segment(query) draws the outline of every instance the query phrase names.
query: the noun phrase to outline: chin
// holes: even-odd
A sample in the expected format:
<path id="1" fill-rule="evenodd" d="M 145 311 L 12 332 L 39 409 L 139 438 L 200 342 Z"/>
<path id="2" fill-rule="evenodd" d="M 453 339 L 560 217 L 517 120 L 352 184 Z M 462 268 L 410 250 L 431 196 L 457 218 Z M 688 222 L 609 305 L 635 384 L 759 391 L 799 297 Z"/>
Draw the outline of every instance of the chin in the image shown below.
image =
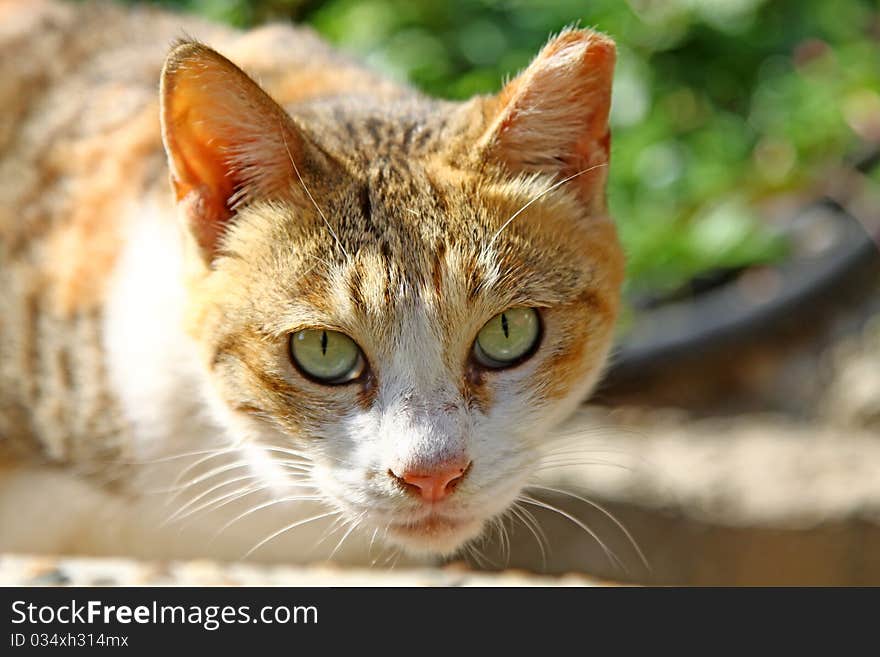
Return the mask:
<path id="1" fill-rule="evenodd" d="M 438 516 L 430 516 L 422 519 L 389 524 L 386 539 L 415 556 L 427 556 L 444 557 L 452 555 L 469 541 L 475 539 L 482 533 L 485 521 L 476 519 L 455 519 Z"/>

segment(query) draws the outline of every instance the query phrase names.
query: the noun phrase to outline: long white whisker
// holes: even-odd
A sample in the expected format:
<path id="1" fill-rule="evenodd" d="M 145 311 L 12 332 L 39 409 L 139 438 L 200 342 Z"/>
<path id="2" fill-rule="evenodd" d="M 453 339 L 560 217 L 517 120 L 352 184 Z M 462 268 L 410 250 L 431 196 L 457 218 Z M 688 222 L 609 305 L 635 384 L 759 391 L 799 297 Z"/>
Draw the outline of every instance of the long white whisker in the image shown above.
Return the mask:
<path id="1" fill-rule="evenodd" d="M 177 509 L 175 512 L 168 517 L 164 524 L 172 522 L 180 515 L 197 503 L 202 499 L 217 490 L 241 481 L 256 479 L 258 475 L 254 473 L 248 474 L 232 478 L 210 487 L 206 490 L 197 495 Z"/>
<path id="2" fill-rule="evenodd" d="M 260 445 L 261 448 L 266 450 L 290 455 L 300 457 L 303 463 L 313 464 L 314 462 L 312 456 L 303 451 L 272 445 Z M 323 457 L 324 458 L 343 464 L 347 462 L 343 459 L 324 454 Z"/>
<path id="3" fill-rule="evenodd" d="M 234 449 L 224 445 L 224 447 L 186 452 L 152 459 L 142 460 L 124 460 L 119 462 L 125 465 L 153 465 L 177 460 L 194 456 L 211 455 L 215 456 L 234 451 Z"/>
<path id="4" fill-rule="evenodd" d="M 526 527 L 535 539 L 541 555 L 542 563 L 542 569 L 546 569 L 547 563 L 547 554 L 545 544 L 547 539 L 534 517 L 528 510 L 521 507 L 518 502 L 514 502 L 510 509 L 511 513 Z"/>
<path id="5" fill-rule="evenodd" d="M 299 181 L 314 207 L 318 212 L 332 236 L 343 253 L 347 258 L 349 256 L 336 233 L 327 219 L 324 213 L 315 200 L 301 175 L 294 159 L 291 154 L 284 130 L 282 125 L 281 130 L 282 140 L 287 154 Z"/>
<path id="6" fill-rule="evenodd" d="M 273 462 L 278 465 L 295 472 L 304 473 L 309 473 L 313 471 L 313 465 L 299 463 L 283 460 L 274 460 Z"/>
<path id="7" fill-rule="evenodd" d="M 575 466 L 595 466 L 608 467 L 632 472 L 632 468 L 620 464 L 607 461 L 587 460 L 567 460 L 563 461 L 547 461 L 542 463 L 535 467 L 534 472 L 538 472 L 555 469 L 560 469 Z"/>
<path id="8" fill-rule="evenodd" d="M 323 499 L 318 495 L 300 496 L 277 498 L 260 504 L 247 510 L 236 516 L 219 528 L 215 533 L 212 540 L 216 538 L 227 529 L 237 522 L 254 513 L 268 507 L 286 502 L 303 501 L 319 501 Z"/>
<path id="9" fill-rule="evenodd" d="M 348 521 L 351 525 L 349 529 L 345 532 L 328 557 L 331 561 L 344 542 L 351 534 L 356 529 L 360 526 L 362 520 L 366 513 L 362 513 L 358 518 Z"/>
<path id="10" fill-rule="evenodd" d="M 371 558 L 372 552 L 374 545 L 375 540 L 379 529 L 377 526 L 372 533 L 368 548 L 368 558 Z M 375 559 L 371 559 L 371 566 L 375 566 Z"/>
<path id="11" fill-rule="evenodd" d="M 261 485 L 244 489 L 240 488 L 235 491 L 217 496 L 201 504 L 185 513 L 181 513 L 182 509 L 169 519 L 168 522 L 178 521 L 186 518 L 205 509 L 212 508 L 215 510 L 221 508 L 234 501 L 259 490 L 269 490 L 268 484 L 261 484 Z M 285 487 L 292 488 L 303 488 L 310 489 L 316 492 L 313 485 L 302 483 L 285 482 Z"/>
<path id="12" fill-rule="evenodd" d="M 598 544 L 602 549 L 612 565 L 617 565 L 627 574 L 628 570 L 623 562 L 617 556 L 614 552 L 609 549 L 593 530 L 580 520 L 565 511 L 553 506 L 549 504 L 525 495 L 521 495 L 519 499 L 525 503 L 540 507 L 557 513 L 566 518 L 591 536 Z"/>
<path id="13" fill-rule="evenodd" d="M 340 514 L 340 511 L 335 510 L 320 514 L 289 524 L 266 537 L 245 553 L 242 557 L 244 560 L 261 547 L 281 535 L 297 527 L 334 515 Z"/>
<path id="14" fill-rule="evenodd" d="M 316 548 L 323 544 L 326 540 L 340 529 L 344 527 L 348 524 L 347 518 L 341 514 L 338 518 L 331 523 L 330 526 L 325 529 L 320 538 L 315 545 Z"/>
<path id="15" fill-rule="evenodd" d="M 180 486 L 176 486 L 168 491 L 175 493 L 169 497 L 168 504 L 177 499 L 182 492 L 195 485 L 225 472 L 248 467 L 250 464 L 244 461 L 236 461 L 236 462 L 215 468 L 204 474 L 196 476 Z"/>
<path id="16" fill-rule="evenodd" d="M 233 453 L 237 451 L 235 448 L 226 448 L 210 453 L 190 464 L 179 472 L 168 491 L 169 492 L 176 490 L 181 481 L 186 475 L 188 473 L 199 466 L 199 465 L 219 456 Z"/>
<path id="17" fill-rule="evenodd" d="M 299 457 L 305 462 L 312 462 L 311 457 L 306 453 L 302 451 L 273 445 L 260 445 L 261 449 L 268 451 L 281 453 Z"/>
<path id="18" fill-rule="evenodd" d="M 174 519 L 175 522 L 180 522 L 200 512 L 208 510 L 215 511 L 238 500 L 248 496 L 268 489 L 267 485 L 257 482 L 251 485 L 239 488 L 234 491 L 216 497 L 194 509 Z M 186 525 L 181 525 L 180 531 L 183 531 Z M 168 524 L 172 521 L 168 521 L 162 524 Z"/>
<path id="19" fill-rule="evenodd" d="M 480 550 L 473 543 L 469 543 L 464 547 L 468 554 L 472 556 L 478 567 L 484 570 L 490 569 L 495 564 Z"/>
<path id="20" fill-rule="evenodd" d="M 509 537 L 505 523 L 507 513 L 506 513 L 496 519 L 493 523 L 498 533 L 501 550 L 501 557 L 505 564 L 509 564 L 510 558 L 510 546 Z"/>
<path id="21" fill-rule="evenodd" d="M 601 512 L 613 522 L 625 535 L 633 547 L 648 572 L 651 573 L 652 569 L 648 561 L 634 538 L 629 531 L 614 515 L 601 505 L 589 499 L 565 490 L 541 485 L 536 485 L 532 484 L 528 488 L 535 488 L 558 494 L 566 495 L 589 505 Z"/>
<path id="22" fill-rule="evenodd" d="M 489 245 L 491 247 L 495 240 L 502 231 L 523 212 L 534 203 L 548 193 L 554 190 L 573 179 L 590 171 L 606 166 L 605 163 L 589 167 L 563 179 L 555 183 L 542 191 L 524 205 L 511 216 L 496 232 L 490 240 Z"/>

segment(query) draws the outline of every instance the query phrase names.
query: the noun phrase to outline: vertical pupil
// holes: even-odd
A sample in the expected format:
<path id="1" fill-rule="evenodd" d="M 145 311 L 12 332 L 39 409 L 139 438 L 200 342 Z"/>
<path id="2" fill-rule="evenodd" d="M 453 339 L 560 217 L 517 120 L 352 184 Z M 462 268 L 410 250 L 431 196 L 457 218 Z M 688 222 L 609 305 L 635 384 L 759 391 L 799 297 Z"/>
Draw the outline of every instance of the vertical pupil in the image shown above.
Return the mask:
<path id="1" fill-rule="evenodd" d="M 321 341 L 321 345 L 322 355 L 326 355 L 328 340 L 327 331 L 322 331 Z"/>
<path id="2" fill-rule="evenodd" d="M 505 337 L 509 339 L 509 328 L 508 321 L 506 317 L 506 314 L 502 313 L 501 316 L 501 323 L 502 327 Z"/>

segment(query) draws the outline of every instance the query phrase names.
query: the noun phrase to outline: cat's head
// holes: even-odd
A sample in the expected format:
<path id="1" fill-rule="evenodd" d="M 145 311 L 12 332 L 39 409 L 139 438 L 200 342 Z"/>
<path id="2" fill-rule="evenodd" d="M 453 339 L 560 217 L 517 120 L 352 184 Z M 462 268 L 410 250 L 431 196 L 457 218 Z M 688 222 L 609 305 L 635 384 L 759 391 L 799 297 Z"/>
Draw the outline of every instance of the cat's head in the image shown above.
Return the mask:
<path id="1" fill-rule="evenodd" d="M 614 42 L 596 32 L 570 30 L 551 40 L 528 68 L 497 95 L 457 104 L 428 100 L 414 94 L 391 98 L 326 98 L 283 109 L 238 68 L 206 46 L 181 43 L 168 57 L 162 80 L 162 125 L 174 187 L 189 243 L 190 332 L 203 348 L 211 404 L 235 441 L 270 446 L 266 477 L 313 486 L 317 495 L 371 531 L 387 531 L 387 540 L 415 552 L 448 554 L 479 534 L 487 521 L 508 509 L 534 471 L 550 428 L 581 402 L 599 376 L 612 338 L 624 261 L 606 207 L 604 191 L 609 154 L 608 116 L 614 60 Z"/>

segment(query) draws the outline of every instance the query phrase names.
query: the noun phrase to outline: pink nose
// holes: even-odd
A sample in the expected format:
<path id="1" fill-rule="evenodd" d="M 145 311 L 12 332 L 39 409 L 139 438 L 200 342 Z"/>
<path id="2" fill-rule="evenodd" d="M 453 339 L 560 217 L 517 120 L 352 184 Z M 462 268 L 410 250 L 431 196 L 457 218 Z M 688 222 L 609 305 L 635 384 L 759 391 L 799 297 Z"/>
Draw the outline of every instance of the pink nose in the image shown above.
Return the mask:
<path id="1" fill-rule="evenodd" d="M 464 461 L 457 461 L 450 463 L 445 463 L 435 469 L 425 472 L 407 470 L 400 476 L 394 475 L 396 479 L 403 482 L 412 492 L 418 492 L 425 501 L 432 502 L 440 501 L 453 492 L 455 488 L 465 476 L 470 468 L 471 463 Z"/>

